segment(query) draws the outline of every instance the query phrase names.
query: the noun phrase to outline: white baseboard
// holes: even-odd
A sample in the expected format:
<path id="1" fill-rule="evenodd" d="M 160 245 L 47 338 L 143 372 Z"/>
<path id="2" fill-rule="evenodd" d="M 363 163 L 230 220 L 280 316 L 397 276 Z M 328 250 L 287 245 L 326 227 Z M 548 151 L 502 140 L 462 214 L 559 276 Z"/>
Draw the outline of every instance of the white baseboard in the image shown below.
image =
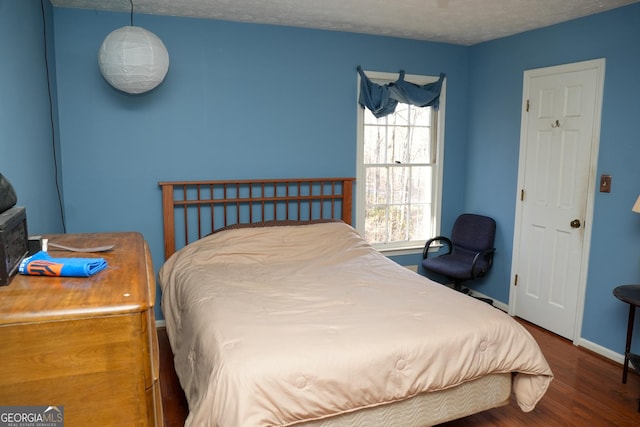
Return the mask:
<path id="1" fill-rule="evenodd" d="M 624 362 L 624 355 L 611 350 L 607 348 L 583 338 L 578 338 L 573 344 L 584 348 L 603 357 L 618 363 L 622 365 Z M 503 311 L 508 313 L 509 306 L 499 301 L 494 300 L 493 305 Z M 480 292 L 471 291 L 474 296 L 483 297 L 488 297 Z M 632 369 L 631 365 L 628 366 Z"/>
<path id="2" fill-rule="evenodd" d="M 166 321 L 164 320 L 156 320 L 156 328 L 162 328 L 166 327 Z"/>
<path id="3" fill-rule="evenodd" d="M 624 355 L 613 351 L 583 338 L 580 338 L 576 340 L 575 344 L 606 358 L 621 364 L 625 363 L 624 362 Z"/>

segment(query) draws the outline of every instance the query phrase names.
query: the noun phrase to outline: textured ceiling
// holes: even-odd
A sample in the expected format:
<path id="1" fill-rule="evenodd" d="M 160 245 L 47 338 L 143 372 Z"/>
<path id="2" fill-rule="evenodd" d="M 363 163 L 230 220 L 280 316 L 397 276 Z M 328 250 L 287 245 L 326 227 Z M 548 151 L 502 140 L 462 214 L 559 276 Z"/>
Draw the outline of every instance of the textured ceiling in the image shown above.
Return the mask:
<path id="1" fill-rule="evenodd" d="M 640 1 L 636 0 L 133 0 L 135 13 L 206 18 L 233 21 L 281 25 L 381 35 L 466 45 L 471 45 L 597 13 Z M 54 6 L 126 12 L 130 11 L 130 0 L 50 0 Z"/>

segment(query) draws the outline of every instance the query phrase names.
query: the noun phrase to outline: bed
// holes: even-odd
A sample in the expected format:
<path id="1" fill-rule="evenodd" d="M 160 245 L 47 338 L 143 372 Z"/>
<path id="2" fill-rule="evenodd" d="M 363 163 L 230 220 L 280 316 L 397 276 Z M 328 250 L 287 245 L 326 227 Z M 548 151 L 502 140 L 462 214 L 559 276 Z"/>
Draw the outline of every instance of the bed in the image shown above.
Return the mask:
<path id="1" fill-rule="evenodd" d="M 163 206 L 166 260 L 159 273 L 164 317 L 178 377 L 190 407 L 186 426 L 400 426 L 426 426 L 445 422 L 516 401 L 523 411 L 532 411 L 554 377 L 536 342 L 523 327 L 502 311 L 436 283 L 394 263 L 368 245 L 351 226 L 353 178 L 316 178 L 306 179 L 161 182 Z"/>

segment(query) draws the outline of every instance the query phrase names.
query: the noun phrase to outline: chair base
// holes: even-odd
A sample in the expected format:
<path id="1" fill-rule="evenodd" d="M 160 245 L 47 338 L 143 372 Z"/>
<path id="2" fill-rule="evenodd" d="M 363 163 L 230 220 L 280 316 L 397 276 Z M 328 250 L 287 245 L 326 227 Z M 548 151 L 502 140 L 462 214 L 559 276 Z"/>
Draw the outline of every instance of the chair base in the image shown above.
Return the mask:
<path id="1" fill-rule="evenodd" d="M 474 296 L 472 297 L 478 300 L 482 301 L 488 304 L 493 306 L 493 300 L 489 298 L 480 297 L 476 296 Z"/>
<path id="2" fill-rule="evenodd" d="M 472 295 L 471 290 L 468 288 L 463 288 L 461 284 L 457 282 L 453 284 L 453 289 L 457 291 L 473 297 L 474 298 L 493 306 L 493 300 L 490 298 L 480 297 Z"/>
<path id="3" fill-rule="evenodd" d="M 454 282 L 453 285 L 453 289 L 457 291 L 465 294 L 469 294 L 470 293 L 470 289 L 462 287 L 461 283 L 457 282 Z"/>

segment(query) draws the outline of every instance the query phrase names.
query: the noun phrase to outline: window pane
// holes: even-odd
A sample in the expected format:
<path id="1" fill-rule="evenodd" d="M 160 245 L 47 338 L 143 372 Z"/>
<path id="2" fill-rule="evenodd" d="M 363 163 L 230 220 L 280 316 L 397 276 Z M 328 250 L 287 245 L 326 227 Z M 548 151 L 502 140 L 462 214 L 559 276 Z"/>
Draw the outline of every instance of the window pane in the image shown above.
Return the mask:
<path id="1" fill-rule="evenodd" d="M 410 135 L 410 141 L 409 145 L 410 149 L 410 156 L 408 161 L 412 163 L 421 163 L 423 164 L 430 163 L 431 143 L 431 129 L 422 127 L 412 127 Z"/>
<path id="2" fill-rule="evenodd" d="M 387 116 L 389 125 L 394 125 L 407 126 L 409 123 L 409 118 L 410 110 L 408 104 L 398 103 L 395 110 L 393 114 Z"/>
<path id="3" fill-rule="evenodd" d="M 365 141 L 364 148 L 364 164 L 375 164 L 386 163 L 386 139 L 385 137 L 386 127 L 376 126 L 365 126 L 365 133 L 364 137 Z"/>
<path id="4" fill-rule="evenodd" d="M 411 117 L 412 125 L 429 127 L 431 124 L 431 120 L 433 111 L 431 107 L 426 107 L 424 108 L 413 108 Z"/>
<path id="5" fill-rule="evenodd" d="M 398 206 L 394 205 L 388 207 L 389 213 L 389 241 L 406 241 L 407 237 L 409 216 L 408 206 L 404 205 L 400 205 Z"/>
<path id="6" fill-rule="evenodd" d="M 387 168 L 383 167 L 370 167 L 366 169 L 366 205 L 387 204 Z"/>
<path id="7" fill-rule="evenodd" d="M 391 144 L 389 147 L 390 150 L 388 159 L 390 160 L 390 163 L 405 163 L 409 162 L 409 128 L 407 127 L 394 126 L 390 128 L 390 133 L 389 137 Z"/>
<path id="8" fill-rule="evenodd" d="M 387 241 L 386 224 L 386 210 L 385 206 L 374 206 L 366 208 L 365 221 L 365 235 L 367 236 L 367 240 L 371 243 L 383 243 Z"/>
<path id="9" fill-rule="evenodd" d="M 423 203 L 431 203 L 433 195 L 432 193 L 433 183 L 433 167 L 429 166 L 416 166 L 411 168 L 411 197 L 410 202 L 414 204 Z"/>
<path id="10" fill-rule="evenodd" d="M 364 123 L 367 124 L 378 124 L 379 122 L 383 124 L 385 123 L 385 118 L 383 118 L 379 119 L 375 117 L 371 111 L 366 108 L 364 108 Z"/>
<path id="11" fill-rule="evenodd" d="M 389 202 L 393 204 L 406 204 L 409 200 L 409 167 L 405 166 L 396 167 L 390 168 L 389 185 L 391 195 L 391 199 Z"/>
<path id="12" fill-rule="evenodd" d="M 424 205 L 412 205 L 410 209 L 409 236 L 409 240 L 426 240 L 432 236 L 433 232 L 433 227 L 431 209 L 432 204 L 426 204 Z"/>

